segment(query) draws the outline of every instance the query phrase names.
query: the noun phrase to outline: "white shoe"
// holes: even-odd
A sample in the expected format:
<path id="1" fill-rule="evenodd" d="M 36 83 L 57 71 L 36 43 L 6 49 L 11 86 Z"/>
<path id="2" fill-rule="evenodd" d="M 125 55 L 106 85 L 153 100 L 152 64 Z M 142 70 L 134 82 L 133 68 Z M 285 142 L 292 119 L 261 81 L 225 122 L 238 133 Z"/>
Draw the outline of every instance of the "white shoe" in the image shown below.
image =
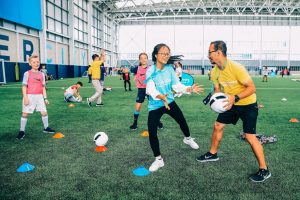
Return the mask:
<path id="1" fill-rule="evenodd" d="M 178 98 L 182 96 L 182 93 L 178 93 L 177 98 L 178 96 Z"/>
<path id="2" fill-rule="evenodd" d="M 178 97 L 178 93 L 175 93 L 174 96 L 174 98 Z"/>
<path id="3" fill-rule="evenodd" d="M 151 165 L 149 169 L 150 172 L 154 172 L 158 170 L 160 168 L 164 166 L 164 162 L 162 158 L 160 159 L 155 159 L 155 160 Z"/>
<path id="4" fill-rule="evenodd" d="M 189 138 L 191 139 L 184 138 L 183 142 L 188 145 L 192 147 L 190 148 L 197 149 L 199 148 L 199 145 L 193 140 L 196 138 Z"/>

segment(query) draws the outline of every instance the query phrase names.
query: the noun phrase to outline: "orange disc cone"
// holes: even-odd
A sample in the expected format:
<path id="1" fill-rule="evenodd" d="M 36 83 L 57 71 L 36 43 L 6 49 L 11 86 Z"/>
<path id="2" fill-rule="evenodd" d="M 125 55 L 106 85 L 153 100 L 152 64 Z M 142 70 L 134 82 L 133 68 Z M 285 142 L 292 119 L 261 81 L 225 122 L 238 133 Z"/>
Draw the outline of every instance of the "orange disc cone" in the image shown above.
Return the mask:
<path id="1" fill-rule="evenodd" d="M 69 104 L 68 107 L 75 107 L 75 104 Z"/>
<path id="2" fill-rule="evenodd" d="M 149 132 L 146 130 L 142 132 L 141 135 L 143 137 L 149 137 Z"/>
<path id="3" fill-rule="evenodd" d="M 296 118 L 291 118 L 289 121 L 293 123 L 298 123 L 300 121 Z"/>
<path id="4" fill-rule="evenodd" d="M 52 138 L 59 139 L 63 138 L 65 136 L 60 132 L 58 132 L 52 136 Z"/>
<path id="5" fill-rule="evenodd" d="M 96 146 L 95 151 L 98 152 L 104 152 L 108 150 L 105 146 Z"/>

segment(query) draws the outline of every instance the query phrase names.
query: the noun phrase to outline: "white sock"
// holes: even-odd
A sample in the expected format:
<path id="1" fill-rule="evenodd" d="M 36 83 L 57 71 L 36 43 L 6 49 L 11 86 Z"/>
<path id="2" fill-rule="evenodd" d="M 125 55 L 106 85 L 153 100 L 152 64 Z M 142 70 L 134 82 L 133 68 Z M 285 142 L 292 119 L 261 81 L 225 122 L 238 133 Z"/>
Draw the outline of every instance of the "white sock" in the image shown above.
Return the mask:
<path id="1" fill-rule="evenodd" d="M 161 155 L 159 156 L 158 157 L 157 155 L 156 160 L 161 160 L 162 159 Z"/>
<path id="2" fill-rule="evenodd" d="M 21 117 L 20 124 L 20 131 L 25 131 L 25 129 L 27 122 L 27 118 Z"/>
<path id="3" fill-rule="evenodd" d="M 191 139 L 190 135 L 189 137 L 186 137 L 184 138 L 188 140 Z"/>
<path id="4" fill-rule="evenodd" d="M 48 115 L 46 116 L 42 116 L 43 126 L 44 124 L 44 128 L 45 130 L 48 126 Z"/>

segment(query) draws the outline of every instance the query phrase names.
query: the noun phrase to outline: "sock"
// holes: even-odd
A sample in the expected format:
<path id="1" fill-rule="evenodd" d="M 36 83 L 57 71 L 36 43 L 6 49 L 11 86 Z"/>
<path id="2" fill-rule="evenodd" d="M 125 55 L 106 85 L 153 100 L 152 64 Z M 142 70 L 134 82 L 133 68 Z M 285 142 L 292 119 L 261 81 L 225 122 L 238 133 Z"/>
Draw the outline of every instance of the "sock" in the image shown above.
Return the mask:
<path id="1" fill-rule="evenodd" d="M 189 137 L 186 137 L 184 138 L 188 140 L 191 139 L 190 135 Z"/>
<path id="2" fill-rule="evenodd" d="M 43 126 L 44 124 L 44 128 L 45 130 L 48 126 L 48 115 L 46 116 L 42 116 Z"/>
<path id="3" fill-rule="evenodd" d="M 154 158 L 157 160 L 161 160 L 162 159 L 161 155 Z"/>
<path id="4" fill-rule="evenodd" d="M 134 124 L 137 124 L 138 119 L 139 115 L 139 113 L 140 112 L 136 111 L 134 113 Z"/>
<path id="5" fill-rule="evenodd" d="M 20 124 L 20 131 L 25 131 L 25 129 L 27 122 L 27 118 L 21 117 Z"/>

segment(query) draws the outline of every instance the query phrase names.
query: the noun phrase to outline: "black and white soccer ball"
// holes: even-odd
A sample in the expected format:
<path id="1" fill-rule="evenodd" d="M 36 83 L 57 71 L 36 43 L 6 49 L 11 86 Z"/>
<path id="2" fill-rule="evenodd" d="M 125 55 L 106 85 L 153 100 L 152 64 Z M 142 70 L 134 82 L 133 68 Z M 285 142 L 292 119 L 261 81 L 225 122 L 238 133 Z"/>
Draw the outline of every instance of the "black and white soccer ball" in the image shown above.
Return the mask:
<path id="1" fill-rule="evenodd" d="M 211 96 L 213 97 L 211 97 L 209 102 L 211 109 L 218 113 L 222 113 L 226 111 L 226 107 L 223 107 L 228 103 L 223 101 L 228 99 L 228 98 L 224 93 L 218 92 L 220 93 L 216 93 Z"/>
<path id="2" fill-rule="evenodd" d="M 106 133 L 104 132 L 97 132 L 94 136 L 94 141 L 97 147 L 98 146 L 105 146 L 108 141 L 108 137 Z"/>

